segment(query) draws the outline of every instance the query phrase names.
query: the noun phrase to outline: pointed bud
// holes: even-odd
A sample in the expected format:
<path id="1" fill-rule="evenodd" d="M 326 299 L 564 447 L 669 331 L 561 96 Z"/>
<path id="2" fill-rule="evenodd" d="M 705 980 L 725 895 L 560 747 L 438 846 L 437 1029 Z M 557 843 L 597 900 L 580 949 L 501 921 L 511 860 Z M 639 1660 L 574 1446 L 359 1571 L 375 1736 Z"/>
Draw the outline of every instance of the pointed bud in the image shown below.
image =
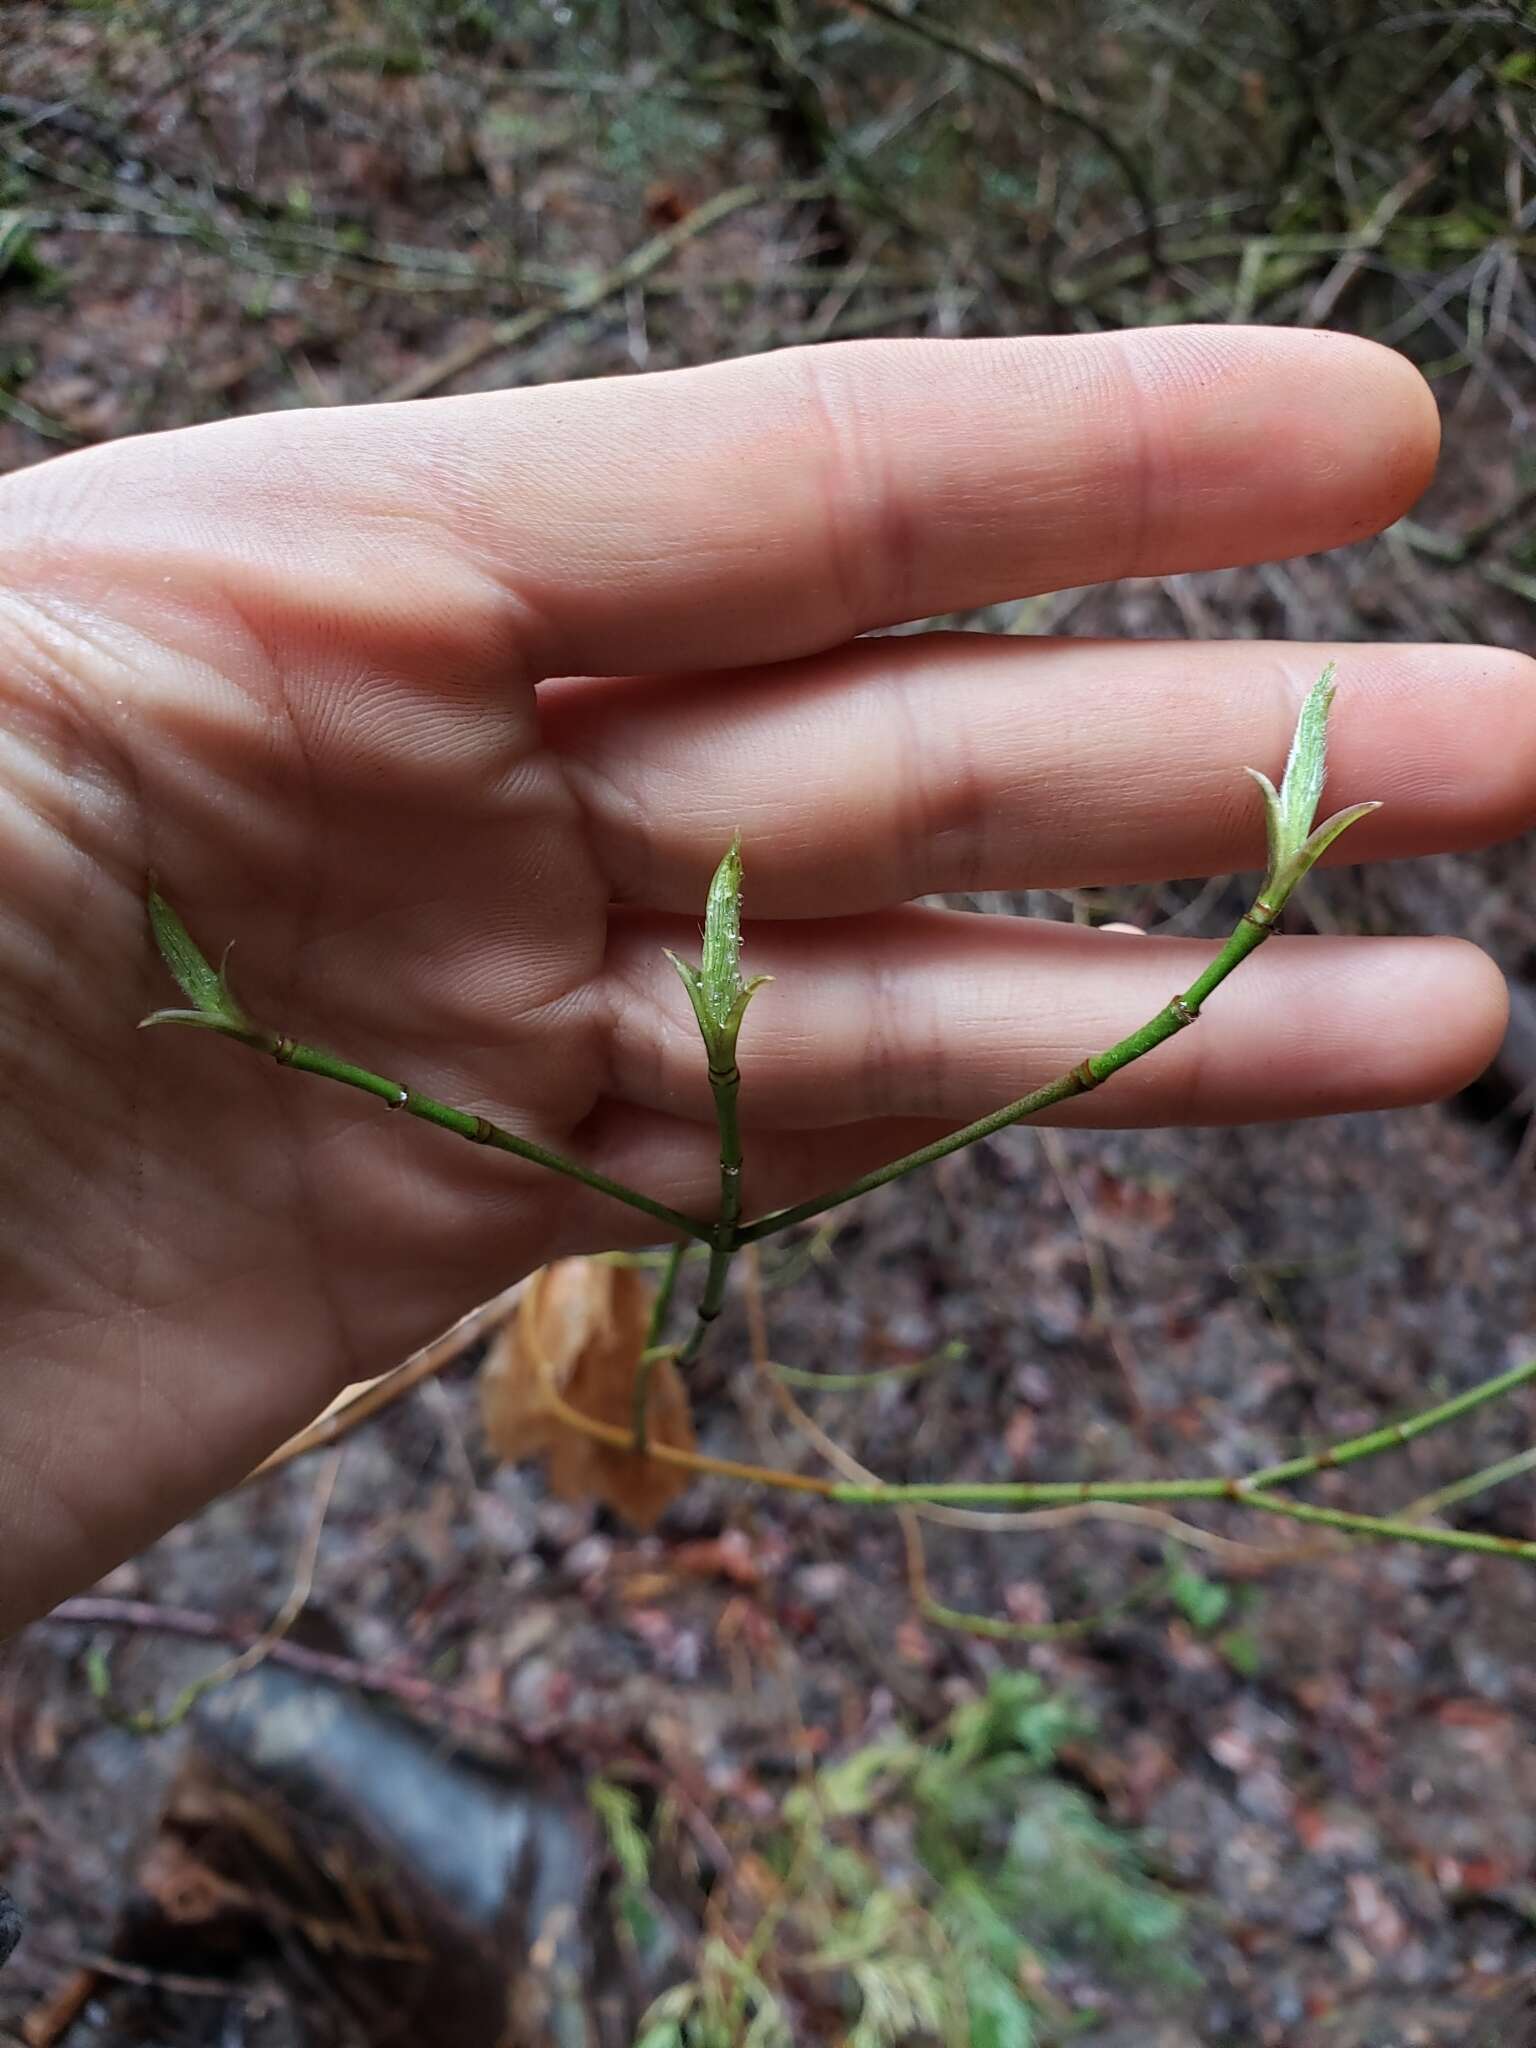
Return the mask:
<path id="1" fill-rule="evenodd" d="M 228 948 L 217 971 L 199 949 L 179 916 L 152 885 L 148 894 L 148 911 L 152 932 L 165 965 L 192 1008 L 157 1010 L 141 1020 L 141 1028 L 170 1023 L 191 1025 L 243 1037 L 259 1036 L 258 1029 L 244 1012 L 230 989 L 227 972 Z"/>
<path id="2" fill-rule="evenodd" d="M 1268 864 L 1260 898 L 1272 918 L 1320 856 L 1354 824 L 1381 805 L 1366 801 L 1345 809 L 1314 828 L 1313 821 L 1326 777 L 1328 719 L 1336 692 L 1335 665 L 1329 662 L 1303 703 L 1279 791 L 1261 770 L 1246 770 L 1261 790 L 1265 806 Z"/>
<path id="3" fill-rule="evenodd" d="M 734 1063 L 736 1039 L 749 1001 L 769 977 L 759 977 L 745 984 L 740 971 L 742 864 L 740 836 L 738 832 L 715 872 L 708 893 L 700 968 L 696 969 L 667 952 L 687 991 L 713 1068 L 726 1068 Z"/>
<path id="4" fill-rule="evenodd" d="M 704 1001 L 717 1030 L 724 1030 L 743 988 L 740 970 L 742 863 L 739 831 L 715 871 L 708 893 L 702 951 L 701 978 Z"/>

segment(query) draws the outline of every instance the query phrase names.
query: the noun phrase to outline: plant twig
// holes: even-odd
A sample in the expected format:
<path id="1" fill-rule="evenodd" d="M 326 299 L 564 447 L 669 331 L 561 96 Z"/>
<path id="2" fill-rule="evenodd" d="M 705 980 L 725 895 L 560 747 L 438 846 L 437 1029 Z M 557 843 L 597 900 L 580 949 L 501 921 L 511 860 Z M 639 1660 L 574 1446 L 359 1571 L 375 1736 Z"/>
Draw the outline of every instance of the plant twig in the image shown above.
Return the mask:
<path id="1" fill-rule="evenodd" d="M 711 1062 L 708 1078 L 714 1102 L 719 1140 L 720 1199 L 717 1231 L 694 1324 L 677 1358 L 680 1365 L 687 1366 L 697 1358 L 711 1325 L 721 1312 L 742 1210 L 741 1189 L 743 1161 L 738 1105 L 740 1076 L 732 1048 L 729 1066 L 721 1071 Z"/>
<path id="2" fill-rule="evenodd" d="M 681 1269 L 688 1246 L 681 1241 L 671 1247 L 666 1259 L 662 1280 L 653 1304 L 644 1347 L 650 1350 L 661 1345 L 674 1298 Z"/>
<path id="3" fill-rule="evenodd" d="M 961 1362 L 969 1355 L 969 1347 L 954 1339 L 923 1358 L 860 1371 L 826 1372 L 792 1367 L 771 1360 L 769 1370 L 782 1384 L 809 1392 L 832 1393 L 862 1392 L 884 1385 L 914 1381 Z"/>
<path id="4" fill-rule="evenodd" d="M 1111 130 L 1074 100 L 1064 98 L 1054 84 L 1016 57 L 970 39 L 943 22 L 917 10 L 907 12 L 890 0 L 859 0 L 864 11 L 917 38 L 960 57 L 1024 95 L 1042 111 L 1072 125 L 1091 138 L 1116 165 L 1137 209 L 1147 264 L 1157 273 L 1164 268 L 1160 227 L 1151 188 L 1139 162 Z"/>
<path id="5" fill-rule="evenodd" d="M 399 1081 L 379 1075 L 324 1050 L 271 1033 L 262 1033 L 257 1040 L 244 1040 L 283 1065 L 360 1090 L 381 1099 L 387 1108 L 400 1111 L 477 1144 L 501 1151 L 562 1176 L 621 1203 L 691 1237 L 707 1238 L 709 1227 L 632 1188 L 513 1133 L 488 1118 L 453 1107 Z"/>
<path id="6" fill-rule="evenodd" d="M 643 1449 L 647 1444 L 649 1395 L 655 1372 L 662 1362 L 679 1356 L 679 1347 L 662 1343 L 685 1254 L 690 1247 L 680 1240 L 668 1254 L 661 1285 L 653 1304 L 643 1351 L 636 1374 L 633 1393 L 632 1426 L 636 1446 Z M 709 1256 L 713 1264 L 714 1253 L 711 1247 Z"/>
<path id="7" fill-rule="evenodd" d="M 446 1718 L 459 1717 L 514 1737 L 520 1732 L 512 1718 L 470 1696 L 455 1693 L 412 1673 L 382 1669 L 343 1655 L 321 1651 L 285 1638 L 269 1645 L 264 1660 L 336 1684 L 387 1697 L 404 1706 Z M 153 1632 L 204 1641 L 231 1643 L 249 1647 L 258 1639 L 252 1632 L 222 1617 L 198 1610 L 92 1595 L 64 1600 L 37 1624 Z"/>
<path id="8" fill-rule="evenodd" d="M 1536 510 L 1536 483 L 1517 492 L 1494 512 L 1459 534 L 1444 534 L 1405 518 L 1397 522 L 1393 530 L 1417 551 L 1452 566 L 1458 566 L 1477 560 L 1507 533 L 1518 531 Z"/>
<path id="9" fill-rule="evenodd" d="M 1536 1379 L 1536 1357 L 1483 1381 L 1468 1390 L 1430 1408 L 1310 1454 L 1258 1469 L 1241 1482 L 1248 1490 L 1264 1490 L 1352 1464 L 1408 1444 L 1424 1434 L 1444 1426 Z"/>
<path id="10" fill-rule="evenodd" d="M 1114 1521 L 1151 1529 L 1170 1540 L 1223 1558 L 1230 1566 L 1251 1571 L 1281 1560 L 1280 1556 L 1184 1522 L 1164 1510 L 1133 1503 L 1098 1501 L 1015 1513 L 936 1504 L 915 1506 L 911 1511 L 920 1521 L 990 1535 L 1005 1533 L 1037 1533 L 1090 1520 Z M 786 1373 L 769 1355 L 760 1261 L 756 1247 L 749 1247 L 744 1255 L 744 1299 L 753 1363 L 786 1422 L 833 1470 L 852 1483 L 880 1486 L 882 1481 L 821 1428 L 789 1391 Z"/>
<path id="11" fill-rule="evenodd" d="M 135 1987 L 175 1996 L 216 1998 L 243 2005 L 253 2017 L 263 2017 L 290 2004 L 286 1996 L 274 1986 L 253 1987 L 230 1978 L 187 1974 L 134 1964 L 97 1951 L 77 1950 L 57 1958 L 65 1966 Z"/>
<path id="12" fill-rule="evenodd" d="M 1406 174 L 1386 192 L 1359 230 L 1352 246 L 1343 254 L 1313 292 L 1303 310 L 1299 324 L 1309 327 L 1322 326 L 1333 314 L 1342 296 L 1364 268 L 1370 252 L 1380 245 L 1394 219 L 1432 178 L 1436 167 L 1433 160 L 1425 156 L 1412 164 Z"/>
<path id="13" fill-rule="evenodd" d="M 1483 1494 L 1512 1479 L 1523 1476 L 1536 1468 L 1536 1445 L 1496 1462 L 1430 1493 L 1409 1504 L 1402 1512 L 1402 1519 L 1417 1521 L 1439 1515 L 1446 1508 Z"/>
<path id="14" fill-rule="evenodd" d="M 1397 1541 L 1536 1563 L 1536 1541 L 1499 1537 L 1478 1532 L 1445 1528 L 1428 1523 L 1348 1512 L 1297 1502 L 1276 1494 L 1260 1491 L 1240 1496 L 1244 1503 L 1266 1512 L 1301 1522 L 1378 1540 Z"/>
<path id="15" fill-rule="evenodd" d="M 1059 1104 L 1087 1093 L 1197 1021 L 1207 999 L 1271 934 L 1289 896 L 1314 864 L 1353 824 L 1379 807 L 1374 801 L 1353 805 L 1316 825 L 1314 819 L 1325 778 L 1327 725 L 1335 691 L 1334 666 L 1330 661 L 1302 705 L 1280 789 L 1258 770 L 1248 770 L 1264 796 L 1269 858 L 1260 890 L 1221 948 L 1193 982 L 1140 1027 L 1104 1051 L 1088 1055 L 1061 1076 L 1012 1103 L 841 1188 L 771 1214 L 737 1231 L 736 1242 L 744 1245 L 814 1217 Z"/>
<path id="16" fill-rule="evenodd" d="M 827 1498 L 835 1497 L 839 1489 L 832 1482 L 805 1475 L 712 1456 L 640 1437 L 636 1431 L 596 1420 L 571 1406 L 551 1385 L 543 1386 L 540 1397 L 550 1414 L 567 1426 L 614 1448 L 634 1453 L 701 1474 L 727 1478 L 772 1489 L 815 1494 Z"/>
<path id="17" fill-rule="evenodd" d="M 1535 1357 L 1427 1410 L 1305 1456 L 1263 1467 L 1241 1477 L 1097 1482 L 947 1482 L 905 1485 L 839 1485 L 832 1497 L 850 1504 L 879 1506 L 952 1504 L 1022 1508 L 1064 1506 L 1094 1502 L 1225 1502 L 1341 1530 L 1536 1561 L 1536 1542 L 1429 1527 L 1412 1519 L 1414 1508 L 1392 1518 L 1359 1515 L 1301 1504 L 1274 1492 L 1273 1488 L 1394 1450 L 1536 1379 Z"/>
<path id="18" fill-rule="evenodd" d="M 617 264 L 569 292 L 558 304 L 526 309 L 397 379 L 379 395 L 385 403 L 425 397 L 491 356 L 522 343 L 559 320 L 589 312 L 638 283 L 669 261 L 681 248 L 732 215 L 763 203 L 799 201 L 825 191 L 823 180 L 780 185 L 746 184 L 719 193 L 670 226 L 638 246 Z"/>
<path id="19" fill-rule="evenodd" d="M 720 1306 L 732 1254 L 1054 1105 L 1087 1092 L 1197 1020 L 1203 1004 L 1268 936 L 1291 893 L 1325 851 L 1375 804 L 1356 804 L 1314 825 L 1326 772 L 1326 730 L 1334 689 L 1331 663 L 1304 701 L 1280 788 L 1253 770 L 1265 802 L 1269 858 L 1259 892 L 1222 947 L 1190 984 L 1136 1031 L 1012 1104 L 833 1192 L 741 1226 L 737 1036 L 758 982 L 744 983 L 740 970 L 741 849 L 736 838 L 711 881 L 700 967 L 676 961 L 704 1040 L 720 1138 L 720 1203 L 716 1221 L 706 1225 L 472 1116 L 252 1022 L 170 907 L 151 888 L 149 913 L 163 958 L 191 1007 L 154 1013 L 145 1023 L 177 1023 L 215 1030 L 287 1064 L 350 1085 L 478 1143 L 498 1145 L 639 1209 L 707 1246 L 709 1262 L 695 1329 L 674 1355 L 691 1361 Z M 934 1519 L 978 1509 L 1013 1509 L 1018 1516 L 977 1515 L 967 1526 L 1040 1525 L 1042 1511 L 1151 1510 L 1179 1501 L 1226 1502 L 1334 1530 L 1536 1560 L 1536 1544 L 1314 1506 L 1277 1495 L 1274 1488 L 1401 1446 L 1536 1377 L 1536 1359 L 1397 1423 L 1236 1478 L 885 1484 L 853 1462 L 806 1417 L 784 1383 L 767 1370 L 763 1375 L 784 1412 L 844 1476 L 836 1482 L 646 1442 L 645 1393 L 662 1346 L 653 1341 L 642 1355 L 632 1429 L 596 1421 L 545 1389 L 551 1414 L 596 1440 L 683 1468 L 857 1505 L 917 1509 Z M 754 1262 L 750 1313 L 755 1354 L 766 1360 L 759 1279 Z M 682 1260 L 681 1248 L 672 1254 L 651 1336 L 659 1336 Z"/>
<path id="20" fill-rule="evenodd" d="M 1347 1532 L 1536 1562 L 1536 1542 L 1443 1528 L 1399 1518 L 1383 1518 L 1312 1506 L 1263 1489 L 1246 1488 L 1241 1480 L 1148 1481 L 835 1485 L 828 1496 L 842 1504 L 887 1507 L 961 1503 L 1015 1506 L 1109 1502 L 1220 1501 Z"/>
<path id="21" fill-rule="evenodd" d="M 181 1025 L 212 1030 L 297 1071 L 310 1073 L 373 1096 L 391 1110 L 403 1112 L 478 1145 L 500 1150 L 577 1182 L 690 1236 L 713 1243 L 713 1226 L 702 1224 L 638 1191 L 507 1130 L 487 1118 L 451 1106 L 395 1080 L 260 1025 L 247 1016 L 230 989 L 224 965 L 215 971 L 194 943 L 182 920 L 151 884 L 148 901 L 150 919 L 162 956 L 192 1008 L 154 1011 L 139 1026 Z"/>
<path id="22" fill-rule="evenodd" d="M 740 833 L 736 834 L 712 877 L 708 893 L 700 964 L 697 969 L 669 954 L 688 995 L 703 1042 L 719 1140 L 719 1199 L 708 1268 L 692 1331 L 679 1353 L 679 1363 L 686 1366 L 697 1357 L 711 1324 L 721 1312 L 731 1262 L 740 1241 L 743 1157 L 739 1117 L 740 1072 L 737 1062 L 738 1037 L 749 1005 L 765 978 L 745 982 L 741 972 L 741 903 L 743 872 Z"/>
<path id="23" fill-rule="evenodd" d="M 320 1543 L 344 1452 L 333 1449 L 317 1483 L 290 1590 L 270 1624 L 235 1655 L 187 1684 L 163 1714 L 146 1709 L 126 1714 L 114 1709 L 112 1715 L 135 1733 L 149 1735 L 166 1733 L 180 1725 L 204 1695 L 258 1667 L 280 1646 L 308 1603 L 312 1590 Z M 109 1704 L 109 1684 L 103 1666 L 91 1665 L 91 1685 L 98 1699 Z"/>
<path id="24" fill-rule="evenodd" d="M 1018 1123 L 1086 1093 L 1196 1021 L 1203 1004 L 1240 963 L 1271 935 L 1277 908 L 1261 897 L 1239 923 L 1216 957 L 1183 993 L 1176 996 L 1148 1021 L 1107 1050 L 1086 1057 L 1057 1078 L 955 1132 L 873 1171 L 839 1189 L 772 1213 L 743 1227 L 738 1240 L 745 1245 L 806 1221 Z"/>
<path id="25" fill-rule="evenodd" d="M 73 447 L 81 445 L 84 438 L 69 427 L 38 410 L 0 384 L 0 415 L 39 437 Z"/>
<path id="26" fill-rule="evenodd" d="M 951 1606 L 935 1597 L 928 1576 L 926 1554 L 920 1521 L 915 1510 L 901 1510 L 898 1514 L 905 1550 L 908 1587 L 918 1614 L 940 1628 L 990 1640 L 1031 1643 L 1073 1640 L 1098 1631 L 1108 1622 L 1154 1596 L 1168 1584 L 1169 1574 L 1165 1568 L 1150 1573 L 1107 1607 L 1063 1622 L 1028 1623 Z"/>

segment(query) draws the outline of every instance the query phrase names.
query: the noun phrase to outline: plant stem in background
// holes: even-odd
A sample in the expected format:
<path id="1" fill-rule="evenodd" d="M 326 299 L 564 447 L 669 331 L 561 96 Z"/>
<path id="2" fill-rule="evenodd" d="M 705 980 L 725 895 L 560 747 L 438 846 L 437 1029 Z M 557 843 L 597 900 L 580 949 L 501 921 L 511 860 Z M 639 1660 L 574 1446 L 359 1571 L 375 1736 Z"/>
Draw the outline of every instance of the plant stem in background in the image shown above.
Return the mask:
<path id="1" fill-rule="evenodd" d="M 1536 1542 L 1445 1528 L 1403 1517 L 1376 1517 L 1300 1503 L 1271 1491 L 1277 1466 L 1247 1476 L 1154 1480 L 1004 1482 L 850 1483 L 728 1460 L 663 1444 L 643 1445 L 632 1432 L 581 1414 L 556 1393 L 546 1394 L 552 1412 L 572 1428 L 621 1450 L 639 1450 L 672 1465 L 777 1490 L 811 1494 L 845 1505 L 885 1509 L 953 1505 L 1019 1509 L 1108 1504 L 1202 1502 L 1252 1508 L 1281 1517 L 1367 1537 L 1536 1562 Z M 1400 1445 L 1536 1377 L 1535 1359 L 1431 1410 L 1297 1462 L 1318 1471 Z"/>
<path id="2" fill-rule="evenodd" d="M 663 1359 L 676 1357 L 676 1348 L 663 1342 L 687 1246 L 681 1239 L 668 1253 L 661 1283 L 653 1304 L 644 1348 L 636 1374 L 633 1399 L 632 1424 L 635 1449 L 644 1451 L 648 1443 L 647 1419 L 650 1390 L 656 1369 Z"/>
<path id="3" fill-rule="evenodd" d="M 1151 271 L 1162 272 L 1164 264 L 1158 215 L 1148 180 L 1140 163 L 1112 129 L 1075 101 L 1064 98 L 1053 82 L 1015 56 L 966 37 L 942 19 L 924 12 L 906 11 L 889 0 L 864 0 L 865 11 L 899 30 L 956 55 L 1030 99 L 1043 112 L 1080 129 L 1117 166 L 1138 214 L 1146 261 Z"/>
<path id="4" fill-rule="evenodd" d="M 686 1240 L 674 1244 L 667 1255 L 662 1280 L 653 1304 L 646 1339 L 646 1350 L 650 1351 L 662 1345 L 687 1247 Z"/>
<path id="5" fill-rule="evenodd" d="M 1419 1437 L 1456 1420 L 1536 1379 L 1536 1359 L 1531 1359 L 1490 1378 L 1432 1408 L 1316 1452 L 1254 1471 L 1243 1483 L 1248 1492 L 1272 1488 L 1408 1445 Z"/>

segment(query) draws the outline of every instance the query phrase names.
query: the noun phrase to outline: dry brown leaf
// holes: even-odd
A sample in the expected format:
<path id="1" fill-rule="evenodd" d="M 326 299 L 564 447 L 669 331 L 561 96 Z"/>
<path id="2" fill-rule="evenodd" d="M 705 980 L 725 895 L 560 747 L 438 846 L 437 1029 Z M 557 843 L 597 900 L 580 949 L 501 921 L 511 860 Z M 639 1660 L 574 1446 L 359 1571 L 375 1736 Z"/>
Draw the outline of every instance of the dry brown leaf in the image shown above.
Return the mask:
<path id="1" fill-rule="evenodd" d="M 514 1314 L 493 1337 L 481 1378 L 483 1412 L 490 1442 L 502 1458 L 513 1462 L 543 1456 L 552 1493 L 564 1500 L 597 1499 L 637 1528 L 649 1528 L 690 1482 L 687 1471 L 639 1453 L 597 1441 L 561 1417 L 554 1399 L 593 1421 L 628 1430 L 632 1424 L 635 1380 L 648 1331 L 653 1293 L 641 1271 L 587 1257 L 555 1261 L 532 1276 Z M 654 1443 L 692 1451 L 695 1441 L 685 1386 L 672 1361 L 662 1360 L 651 1375 L 647 1432 Z"/>

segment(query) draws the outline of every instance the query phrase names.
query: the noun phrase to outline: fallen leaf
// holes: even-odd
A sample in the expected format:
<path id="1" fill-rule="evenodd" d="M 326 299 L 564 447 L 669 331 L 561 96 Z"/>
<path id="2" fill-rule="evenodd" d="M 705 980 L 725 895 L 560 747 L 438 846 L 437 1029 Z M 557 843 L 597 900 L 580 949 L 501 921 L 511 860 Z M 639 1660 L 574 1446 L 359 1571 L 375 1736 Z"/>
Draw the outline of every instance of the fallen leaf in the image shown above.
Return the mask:
<path id="1" fill-rule="evenodd" d="M 566 1501 L 598 1500 L 638 1528 L 649 1528 L 689 1483 L 689 1472 L 644 1454 L 598 1441 L 565 1418 L 565 1408 L 593 1421 L 626 1430 L 632 1425 L 635 1382 L 649 1325 L 653 1291 L 639 1270 L 594 1259 L 574 1258 L 555 1262 L 533 1275 L 513 1315 L 493 1337 L 481 1378 L 483 1413 L 491 1446 L 509 1463 L 542 1456 L 551 1492 Z M 695 1442 L 686 1390 L 673 1362 L 663 1359 L 651 1374 L 648 1437 L 657 1444 L 691 1451 Z"/>

